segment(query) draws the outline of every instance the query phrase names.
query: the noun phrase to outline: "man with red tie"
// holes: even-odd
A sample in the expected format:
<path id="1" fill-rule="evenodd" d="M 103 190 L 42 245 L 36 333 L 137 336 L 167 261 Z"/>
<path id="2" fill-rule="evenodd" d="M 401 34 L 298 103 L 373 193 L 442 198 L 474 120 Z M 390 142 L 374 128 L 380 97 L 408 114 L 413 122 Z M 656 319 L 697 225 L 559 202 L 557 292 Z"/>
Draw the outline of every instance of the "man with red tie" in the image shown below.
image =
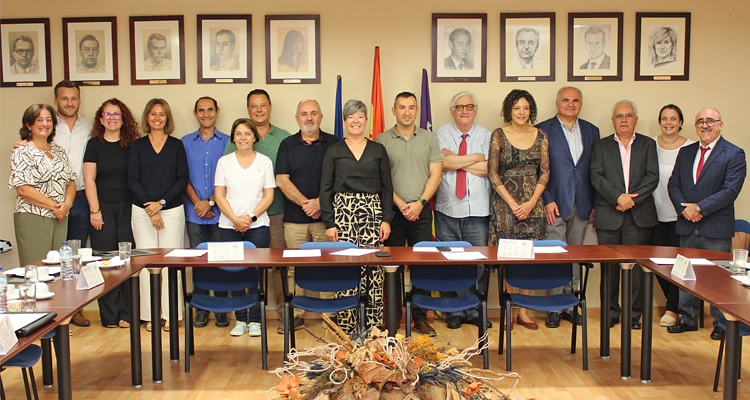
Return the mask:
<path id="1" fill-rule="evenodd" d="M 720 112 L 712 108 L 704 108 L 696 115 L 695 124 L 698 142 L 680 149 L 668 186 L 669 195 L 678 215 L 676 232 L 680 237 L 680 247 L 731 252 L 735 216 L 734 211 L 734 202 L 741 190 L 746 176 L 746 162 L 744 150 L 721 137 L 723 125 Z M 680 288 L 678 308 L 681 319 L 675 325 L 668 328 L 668 333 L 679 333 L 698 330 L 697 318 L 701 300 Z M 711 334 L 712 339 L 721 340 L 722 330 L 714 320 L 714 328 Z M 712 305 L 711 310 L 713 316 L 721 312 Z"/>
<path id="2" fill-rule="evenodd" d="M 469 92 L 463 91 L 452 97 L 450 104 L 450 109 L 454 122 L 438 128 L 436 134 L 443 158 L 442 179 L 436 194 L 435 207 L 435 238 L 440 241 L 466 241 L 475 246 L 487 246 L 488 240 L 490 195 L 492 190 L 488 175 L 488 167 L 487 158 L 490 145 L 491 131 L 474 123 L 478 108 L 477 96 Z M 480 321 L 478 308 L 447 314 L 448 328 L 457 329 L 465 322 L 478 326 Z M 444 297 L 457 295 L 453 293 L 443 293 Z M 474 287 L 466 291 L 474 291 Z M 457 293 L 463 295 L 469 293 Z"/>

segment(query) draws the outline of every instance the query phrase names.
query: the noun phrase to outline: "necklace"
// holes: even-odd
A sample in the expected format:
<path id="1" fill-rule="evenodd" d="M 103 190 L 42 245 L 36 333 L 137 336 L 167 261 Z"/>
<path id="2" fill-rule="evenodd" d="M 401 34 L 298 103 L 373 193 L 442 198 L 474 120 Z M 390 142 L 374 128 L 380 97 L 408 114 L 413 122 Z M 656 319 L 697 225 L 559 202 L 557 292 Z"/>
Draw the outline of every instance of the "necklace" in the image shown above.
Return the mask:
<path id="1" fill-rule="evenodd" d="M 365 144 L 366 144 L 367 140 L 368 139 L 364 139 L 361 144 L 353 144 L 348 138 L 346 141 L 349 146 L 354 147 L 359 147 Z"/>

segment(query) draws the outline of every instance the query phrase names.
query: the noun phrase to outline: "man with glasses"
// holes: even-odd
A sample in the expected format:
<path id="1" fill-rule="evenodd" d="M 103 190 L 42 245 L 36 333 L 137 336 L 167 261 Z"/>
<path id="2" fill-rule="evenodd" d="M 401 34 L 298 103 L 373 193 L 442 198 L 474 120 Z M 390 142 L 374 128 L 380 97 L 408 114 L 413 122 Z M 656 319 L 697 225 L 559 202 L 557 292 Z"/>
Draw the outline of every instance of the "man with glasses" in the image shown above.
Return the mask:
<path id="1" fill-rule="evenodd" d="M 33 41 L 31 38 L 25 35 L 22 35 L 17 38 L 14 41 L 11 48 L 14 62 L 11 66 L 11 74 L 39 74 L 39 68 L 38 64 L 33 62 L 33 60 L 35 49 Z"/>
<path id="2" fill-rule="evenodd" d="M 217 31 L 215 38 L 215 49 L 218 61 L 210 66 L 210 71 L 239 71 L 239 62 L 234 53 L 236 46 L 236 36 L 231 30 L 225 29 Z"/>
<path id="3" fill-rule="evenodd" d="M 595 208 L 594 226 L 597 230 L 598 244 L 647 245 L 651 228 L 659 223 L 652 194 L 658 184 L 659 170 L 655 141 L 648 137 L 634 132 L 638 119 L 636 105 L 627 99 L 614 104 L 612 118 L 615 133 L 594 143 L 590 165 L 590 175 L 591 183 L 598 193 Z M 622 305 L 632 309 L 632 320 L 622 323 L 630 323 L 632 329 L 641 329 L 640 318 L 643 312 L 643 295 L 640 285 L 643 273 L 641 267 L 637 264 L 633 267 L 632 288 L 632 304 Z M 610 295 L 609 320 L 610 328 L 619 322 L 620 309 L 619 300 L 620 270 L 619 264 L 611 264 L 601 266 L 609 269 L 610 277 L 609 283 L 602 281 L 602 285 L 609 284 Z"/>
<path id="4" fill-rule="evenodd" d="M 475 95 L 467 91 L 461 91 L 450 100 L 450 112 L 455 122 L 439 127 L 435 133 L 443 156 L 442 179 L 435 195 L 435 238 L 440 241 L 466 241 L 475 246 L 487 246 L 489 229 L 489 210 L 491 186 L 488 176 L 488 165 L 487 160 L 492 132 L 484 127 L 477 125 L 474 121 L 478 111 L 478 102 Z M 459 329 L 464 322 L 478 326 L 481 322 L 478 306 L 472 309 L 447 313 L 447 324 L 449 329 Z M 477 292 L 474 287 L 457 292 L 442 293 L 443 297 L 453 297 Z"/>
<path id="5" fill-rule="evenodd" d="M 703 108 L 695 118 L 696 133 L 700 141 L 680 149 L 668 186 L 670 198 L 678 215 L 676 232 L 680 237 L 680 247 L 731 252 L 735 218 L 734 203 L 742 188 L 746 175 L 746 162 L 744 150 L 721 137 L 723 125 L 720 112 L 713 108 Z M 667 329 L 670 334 L 698 330 L 697 318 L 701 300 L 680 288 L 678 308 L 681 320 Z M 714 321 L 711 339 L 720 340 L 723 334 L 721 327 Z M 721 312 L 711 305 L 711 313 L 715 319 L 721 317 Z"/>
<path id="6" fill-rule="evenodd" d="M 545 132 L 549 141 L 550 177 L 548 184 L 543 194 L 546 214 L 548 239 L 565 241 L 569 245 L 582 245 L 589 222 L 593 220 L 594 215 L 593 208 L 596 195 L 590 181 L 589 170 L 593 145 L 600 139 L 599 129 L 592 124 L 577 117 L 582 110 L 582 94 L 579 89 L 570 86 L 559 89 L 556 104 L 558 114 L 536 126 Z M 559 328 L 561 318 L 573 323 L 572 308 L 550 312 L 545 323 L 548 328 Z M 565 286 L 548 290 L 547 295 L 571 293 L 580 286 L 580 269 L 574 264 L 572 282 Z M 582 324 L 582 317 L 579 313 L 576 324 Z"/>

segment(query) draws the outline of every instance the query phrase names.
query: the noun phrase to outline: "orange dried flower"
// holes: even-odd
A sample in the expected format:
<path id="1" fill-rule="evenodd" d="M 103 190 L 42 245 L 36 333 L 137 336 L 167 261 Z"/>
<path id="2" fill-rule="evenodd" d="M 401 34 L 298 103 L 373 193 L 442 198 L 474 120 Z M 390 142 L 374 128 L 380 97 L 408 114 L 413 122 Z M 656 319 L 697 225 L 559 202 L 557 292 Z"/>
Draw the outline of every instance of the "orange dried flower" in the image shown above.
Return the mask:
<path id="1" fill-rule="evenodd" d="M 282 395 L 289 395 L 292 391 L 296 391 L 297 387 L 299 387 L 300 383 L 300 378 L 289 374 L 283 375 L 279 384 L 275 388 L 278 393 Z"/>

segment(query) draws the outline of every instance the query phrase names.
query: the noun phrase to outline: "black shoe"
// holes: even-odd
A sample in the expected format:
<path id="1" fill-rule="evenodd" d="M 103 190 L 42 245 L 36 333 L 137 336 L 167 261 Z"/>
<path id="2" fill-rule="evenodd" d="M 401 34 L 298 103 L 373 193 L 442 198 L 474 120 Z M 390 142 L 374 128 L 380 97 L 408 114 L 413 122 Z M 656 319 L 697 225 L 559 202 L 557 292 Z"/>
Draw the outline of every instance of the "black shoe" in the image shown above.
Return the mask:
<path id="1" fill-rule="evenodd" d="M 609 327 L 612 328 L 618 323 L 619 323 L 619 318 L 611 317 L 609 319 Z"/>
<path id="2" fill-rule="evenodd" d="M 715 326 L 712 331 L 710 335 L 710 338 L 714 340 L 721 340 L 724 334 L 724 330 L 719 326 Z"/>
<path id="3" fill-rule="evenodd" d="M 556 312 L 549 312 L 547 318 L 545 322 L 545 326 L 548 328 L 553 328 L 551 329 L 558 328 L 560 325 L 560 321 L 561 317 L 560 313 Z"/>
<path id="4" fill-rule="evenodd" d="M 686 324 L 681 320 L 679 320 L 676 324 L 672 326 L 667 328 L 667 332 L 670 333 L 681 333 L 691 331 L 697 331 L 699 327 L 695 326 L 690 326 Z"/>
<path id="5" fill-rule="evenodd" d="M 462 316 L 458 315 L 450 317 L 447 320 L 447 327 L 450 329 L 459 329 L 462 325 L 464 320 Z"/>
<path id="6" fill-rule="evenodd" d="M 631 322 L 631 329 L 634 330 L 640 330 L 642 329 L 642 325 L 640 321 L 641 320 L 633 319 Z"/>
<path id="7" fill-rule="evenodd" d="M 217 313 L 219 314 L 215 314 L 215 323 L 216 327 L 221 328 L 228 327 L 229 325 L 229 321 L 227 315 L 224 313 Z"/>
<path id="8" fill-rule="evenodd" d="M 195 318 L 194 322 L 194 326 L 197 327 L 204 327 L 207 325 L 208 321 L 208 315 L 204 313 L 198 313 Z"/>
<path id="9" fill-rule="evenodd" d="M 573 319 L 573 314 L 569 312 L 562 312 L 562 319 L 568 321 L 572 323 Z M 576 323 L 579 327 L 583 325 L 583 319 L 581 314 L 578 314 L 576 319 Z"/>
<path id="10" fill-rule="evenodd" d="M 478 315 L 477 317 L 475 317 L 466 321 L 466 322 L 479 328 L 481 323 L 481 319 Z M 493 325 L 492 325 L 491 321 L 488 320 L 486 325 L 486 329 L 488 329 L 492 328 Z"/>

